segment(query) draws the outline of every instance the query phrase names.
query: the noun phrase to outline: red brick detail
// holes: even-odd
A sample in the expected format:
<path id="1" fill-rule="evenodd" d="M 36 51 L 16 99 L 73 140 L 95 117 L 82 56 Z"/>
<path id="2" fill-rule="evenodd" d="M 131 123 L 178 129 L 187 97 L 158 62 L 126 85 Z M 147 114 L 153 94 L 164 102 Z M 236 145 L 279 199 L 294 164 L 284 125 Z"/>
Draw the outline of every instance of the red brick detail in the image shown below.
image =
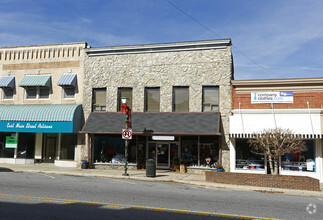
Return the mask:
<path id="1" fill-rule="evenodd" d="M 320 184 L 319 180 L 310 177 L 296 176 L 286 176 L 276 175 L 278 176 L 263 174 L 254 174 L 236 173 L 222 172 L 206 171 L 206 181 L 211 182 L 227 184 L 240 185 L 245 185 L 261 187 L 280 188 L 300 190 L 320 191 Z"/>
<path id="2" fill-rule="evenodd" d="M 322 109 L 323 107 L 323 92 L 316 92 L 296 93 L 294 91 L 294 103 L 275 103 L 274 105 L 274 109 L 308 109 L 307 102 L 309 102 L 309 108 L 314 109 Z M 240 104 L 240 109 L 271 109 L 271 104 L 251 104 L 251 95 L 250 93 L 246 94 L 236 94 L 235 89 L 233 86 L 232 91 L 232 109 L 239 109 L 239 102 Z"/>

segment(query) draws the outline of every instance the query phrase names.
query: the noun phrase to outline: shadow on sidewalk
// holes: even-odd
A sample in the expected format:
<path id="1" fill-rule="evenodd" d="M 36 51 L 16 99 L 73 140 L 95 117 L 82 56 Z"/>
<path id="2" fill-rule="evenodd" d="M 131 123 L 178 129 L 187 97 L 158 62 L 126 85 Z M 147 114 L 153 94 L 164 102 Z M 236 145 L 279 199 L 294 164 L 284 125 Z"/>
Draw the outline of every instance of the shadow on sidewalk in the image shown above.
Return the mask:
<path id="1" fill-rule="evenodd" d="M 0 172 L 12 172 L 14 171 L 8 168 L 0 167 Z"/>

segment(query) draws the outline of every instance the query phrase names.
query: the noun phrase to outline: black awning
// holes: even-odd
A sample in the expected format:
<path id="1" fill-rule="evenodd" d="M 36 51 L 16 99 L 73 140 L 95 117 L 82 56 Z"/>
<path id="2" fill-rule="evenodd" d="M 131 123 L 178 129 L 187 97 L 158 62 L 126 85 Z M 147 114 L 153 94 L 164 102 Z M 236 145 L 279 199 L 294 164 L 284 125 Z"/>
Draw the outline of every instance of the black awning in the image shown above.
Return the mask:
<path id="1" fill-rule="evenodd" d="M 132 130 L 133 134 L 170 135 L 221 135 L 220 124 L 220 114 L 217 112 L 211 112 L 209 113 L 132 113 Z M 112 134 L 121 134 L 123 129 L 125 129 L 125 123 L 126 117 L 125 113 L 92 112 L 82 130 L 82 133 Z"/>

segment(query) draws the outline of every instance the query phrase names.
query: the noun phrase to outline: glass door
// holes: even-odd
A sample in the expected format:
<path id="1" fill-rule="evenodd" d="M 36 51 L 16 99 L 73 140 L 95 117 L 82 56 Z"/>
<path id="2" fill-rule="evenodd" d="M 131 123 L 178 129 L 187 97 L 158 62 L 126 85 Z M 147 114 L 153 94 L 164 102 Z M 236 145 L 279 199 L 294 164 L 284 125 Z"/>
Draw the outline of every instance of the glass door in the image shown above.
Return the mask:
<path id="1" fill-rule="evenodd" d="M 43 156 L 43 162 L 46 162 L 53 163 L 55 159 L 56 155 L 57 136 L 57 135 L 58 134 L 44 134 L 44 138 L 45 136 L 43 151 L 44 149 Z"/>
<path id="2" fill-rule="evenodd" d="M 160 168 L 169 168 L 170 166 L 170 156 L 169 152 L 170 152 L 169 148 L 169 144 L 165 144 L 157 143 L 157 151 L 156 149 L 157 155 L 157 167 Z"/>

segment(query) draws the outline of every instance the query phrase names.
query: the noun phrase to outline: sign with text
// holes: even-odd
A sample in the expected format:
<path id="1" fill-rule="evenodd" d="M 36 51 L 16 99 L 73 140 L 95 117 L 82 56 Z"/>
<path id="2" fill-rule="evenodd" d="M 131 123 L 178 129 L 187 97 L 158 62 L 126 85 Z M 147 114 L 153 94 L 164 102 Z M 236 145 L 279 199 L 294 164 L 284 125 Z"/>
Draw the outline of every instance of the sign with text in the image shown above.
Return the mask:
<path id="1" fill-rule="evenodd" d="M 68 121 L 56 122 L 37 122 L 29 121 L 31 122 L 21 121 L 0 121 L 0 131 L 3 132 L 23 132 L 44 133 L 73 133 L 73 122 Z"/>
<path id="2" fill-rule="evenodd" d="M 6 136 L 6 142 L 5 147 L 8 148 L 17 148 L 17 137 L 10 136 Z"/>
<path id="3" fill-rule="evenodd" d="M 251 103 L 255 104 L 262 103 L 293 103 L 293 92 L 291 91 L 285 91 L 283 92 L 257 92 L 251 93 Z"/>

